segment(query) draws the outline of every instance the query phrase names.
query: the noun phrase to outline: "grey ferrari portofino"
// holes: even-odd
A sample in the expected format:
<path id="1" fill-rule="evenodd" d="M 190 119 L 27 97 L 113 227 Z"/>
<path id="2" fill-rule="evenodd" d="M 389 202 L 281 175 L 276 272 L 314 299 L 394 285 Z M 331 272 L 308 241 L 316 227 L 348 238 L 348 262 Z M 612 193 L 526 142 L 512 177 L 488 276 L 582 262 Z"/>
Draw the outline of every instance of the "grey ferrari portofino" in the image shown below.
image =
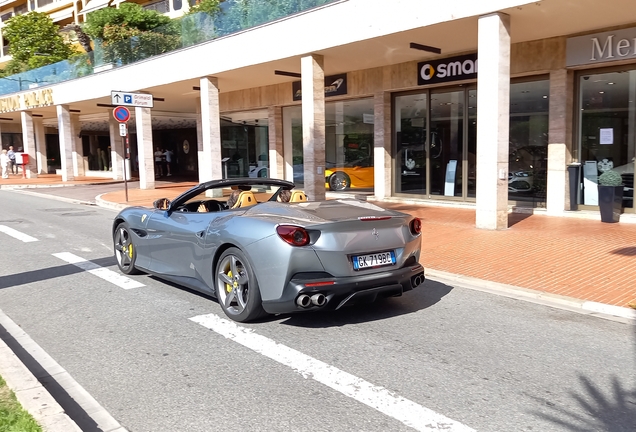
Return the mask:
<path id="1" fill-rule="evenodd" d="M 239 322 L 253 320 L 264 315 L 340 308 L 345 305 L 361 301 L 373 301 L 379 296 L 398 296 L 424 282 L 424 269 L 419 263 L 421 240 L 421 220 L 410 215 L 385 209 L 368 202 L 349 198 L 311 202 L 302 191 L 295 191 L 293 183 L 281 180 L 261 178 L 242 178 L 217 180 L 199 184 L 173 200 L 163 199 L 155 201 L 154 208 L 132 207 L 124 209 L 115 217 L 112 229 L 115 256 L 120 270 L 127 275 L 144 272 L 215 297 L 228 317 Z"/>

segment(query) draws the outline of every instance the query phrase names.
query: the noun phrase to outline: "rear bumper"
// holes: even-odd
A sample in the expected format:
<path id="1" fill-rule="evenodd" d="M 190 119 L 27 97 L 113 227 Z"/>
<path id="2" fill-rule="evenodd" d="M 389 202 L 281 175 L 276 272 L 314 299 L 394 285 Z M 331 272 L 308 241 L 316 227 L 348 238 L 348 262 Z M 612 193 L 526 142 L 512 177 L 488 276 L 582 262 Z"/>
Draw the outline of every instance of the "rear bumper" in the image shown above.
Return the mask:
<path id="1" fill-rule="evenodd" d="M 424 282 L 424 269 L 419 263 L 404 268 L 388 270 L 380 273 L 364 274 L 348 277 L 304 278 L 302 274 L 296 276 L 287 284 L 280 299 L 263 302 L 263 307 L 266 312 L 273 314 L 299 312 L 315 310 L 333 310 L 341 308 L 346 304 L 374 301 L 378 296 L 382 297 L 399 296 L 404 292 L 412 289 Z M 324 295 L 326 301 L 323 306 L 311 304 L 307 307 L 300 307 L 297 302 L 300 296 L 305 295 L 312 296 L 319 293 Z"/>

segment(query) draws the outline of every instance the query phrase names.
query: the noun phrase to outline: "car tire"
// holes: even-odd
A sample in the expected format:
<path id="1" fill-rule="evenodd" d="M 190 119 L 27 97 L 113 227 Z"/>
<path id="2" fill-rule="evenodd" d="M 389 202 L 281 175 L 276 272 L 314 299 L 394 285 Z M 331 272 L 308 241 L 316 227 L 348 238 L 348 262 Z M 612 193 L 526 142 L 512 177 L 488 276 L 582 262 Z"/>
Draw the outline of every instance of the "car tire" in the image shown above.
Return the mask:
<path id="1" fill-rule="evenodd" d="M 342 191 L 347 189 L 350 187 L 351 183 L 349 176 L 345 173 L 339 171 L 332 174 L 329 178 L 329 186 L 332 191 Z"/>
<path id="2" fill-rule="evenodd" d="M 131 230 L 126 222 L 121 222 L 117 227 L 113 234 L 113 242 L 115 257 L 119 268 L 121 272 L 127 275 L 133 275 L 142 273 L 135 267 L 136 257 L 136 247 L 133 242 Z"/>
<path id="3" fill-rule="evenodd" d="M 258 283 L 248 259 L 239 248 L 230 248 L 222 253 L 217 262 L 215 274 L 216 297 L 225 314 L 231 319 L 238 322 L 245 322 L 252 321 L 265 315 Z"/>

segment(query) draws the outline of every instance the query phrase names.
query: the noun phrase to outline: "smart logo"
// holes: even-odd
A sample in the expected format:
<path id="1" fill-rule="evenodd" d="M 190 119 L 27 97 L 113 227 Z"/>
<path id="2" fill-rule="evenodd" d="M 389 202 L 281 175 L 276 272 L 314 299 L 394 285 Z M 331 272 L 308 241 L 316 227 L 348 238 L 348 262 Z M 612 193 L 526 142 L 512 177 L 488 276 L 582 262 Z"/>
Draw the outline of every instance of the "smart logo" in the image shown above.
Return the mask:
<path id="1" fill-rule="evenodd" d="M 476 79 L 478 63 L 476 54 L 461 56 L 432 61 L 418 63 L 418 85 L 422 85 L 470 79 Z"/>

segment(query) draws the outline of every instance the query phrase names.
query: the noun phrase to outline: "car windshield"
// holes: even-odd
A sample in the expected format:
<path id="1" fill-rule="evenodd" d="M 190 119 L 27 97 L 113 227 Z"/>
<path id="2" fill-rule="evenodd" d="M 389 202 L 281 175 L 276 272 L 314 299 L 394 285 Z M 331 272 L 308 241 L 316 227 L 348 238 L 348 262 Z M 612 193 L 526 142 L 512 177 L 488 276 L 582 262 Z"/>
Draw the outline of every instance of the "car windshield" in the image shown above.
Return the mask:
<path id="1" fill-rule="evenodd" d="M 212 188 L 202 191 L 198 194 L 190 198 L 183 204 L 189 207 L 195 204 L 206 203 L 210 201 L 218 202 L 227 208 L 227 202 L 234 191 L 235 198 L 242 192 L 251 192 L 255 200 L 254 204 L 267 201 L 275 201 L 281 187 L 273 185 L 267 185 L 254 184 L 250 185 L 240 185 L 222 188 Z"/>

